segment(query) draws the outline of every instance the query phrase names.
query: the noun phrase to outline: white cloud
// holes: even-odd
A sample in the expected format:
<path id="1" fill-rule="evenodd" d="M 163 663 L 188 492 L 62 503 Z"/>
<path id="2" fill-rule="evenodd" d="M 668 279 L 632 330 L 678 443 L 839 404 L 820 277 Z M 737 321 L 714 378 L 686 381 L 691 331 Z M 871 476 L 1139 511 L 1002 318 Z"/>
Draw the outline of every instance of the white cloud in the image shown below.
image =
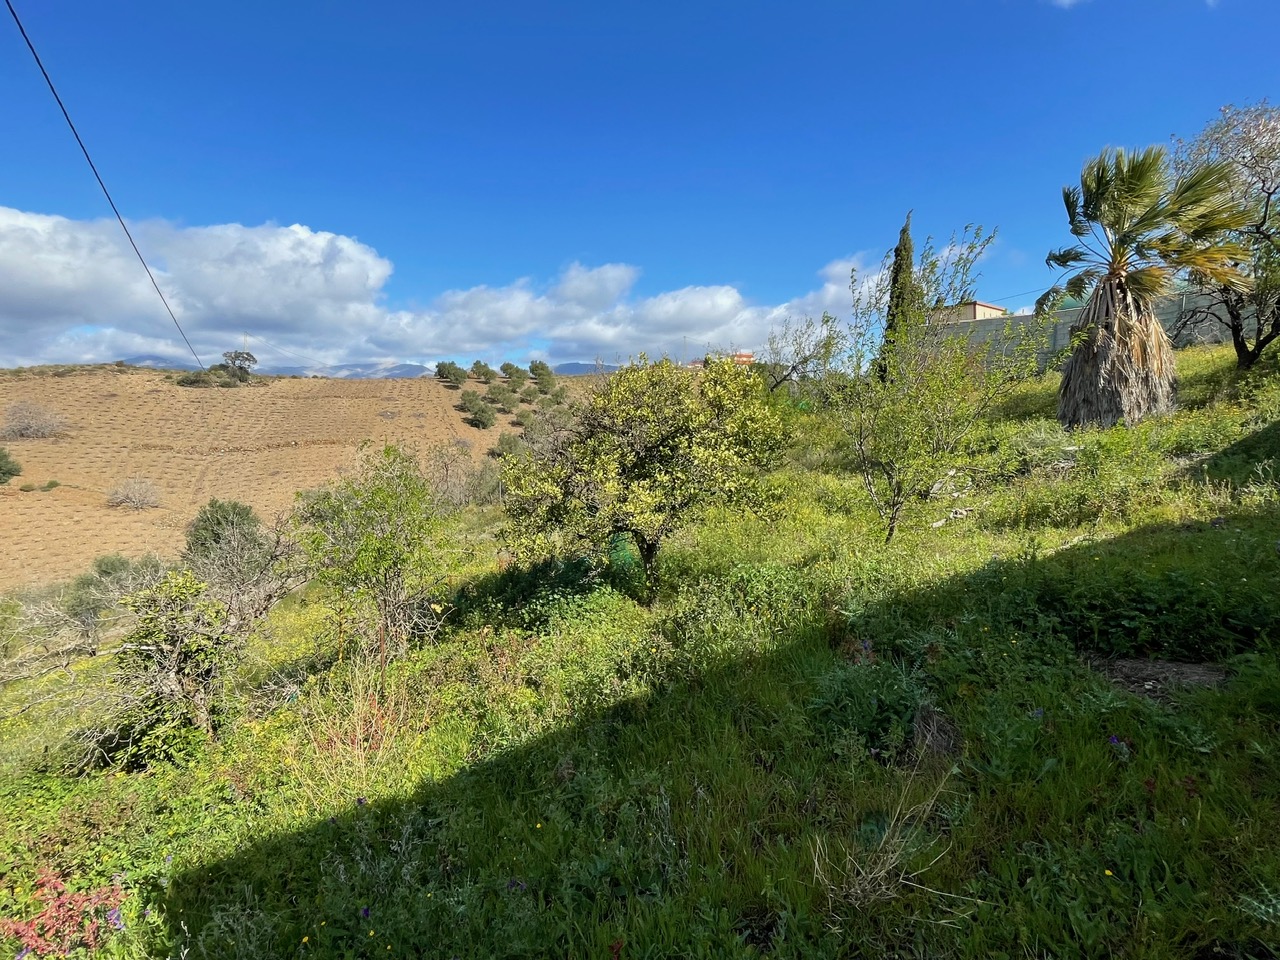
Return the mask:
<path id="1" fill-rule="evenodd" d="M 133 231 L 193 345 L 208 363 L 238 345 L 243 330 L 284 350 L 327 363 L 485 358 L 620 359 L 642 352 L 683 356 L 714 348 L 756 348 L 765 342 L 770 326 L 786 316 L 848 313 L 850 271 L 860 263 L 854 258 L 833 261 L 819 272 L 819 286 L 783 304 L 753 304 L 733 285 L 697 285 L 643 297 L 633 294 L 641 270 L 618 262 L 591 267 L 574 262 L 547 284 L 524 277 L 507 284 L 446 291 L 422 310 L 396 309 L 385 304 L 384 288 L 393 265 L 359 240 L 295 225 L 181 227 L 161 220 L 134 224 Z M 108 361 L 142 353 L 181 359 L 187 351 L 114 221 L 79 221 L 0 207 L 0 366 L 54 362 Z M 265 365 L 284 366 L 299 363 L 256 341 L 249 342 Z"/>

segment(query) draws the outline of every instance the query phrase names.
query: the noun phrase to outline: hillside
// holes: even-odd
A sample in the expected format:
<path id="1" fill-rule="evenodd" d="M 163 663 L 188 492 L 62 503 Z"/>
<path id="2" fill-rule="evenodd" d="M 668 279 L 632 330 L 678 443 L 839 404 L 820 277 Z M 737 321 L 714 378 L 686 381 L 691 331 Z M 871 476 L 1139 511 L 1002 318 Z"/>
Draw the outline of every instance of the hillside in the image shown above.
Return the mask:
<path id="1" fill-rule="evenodd" d="M 433 625 L 387 663 L 369 626 L 354 628 L 342 592 L 313 585 L 279 604 L 236 653 L 213 734 L 165 723 L 127 747 L 139 758 L 100 770 L 82 748 L 101 734 L 107 694 L 131 696 L 105 653 L 0 687 L 0 948 L 40 947 L 81 957 L 319 958 L 444 957 L 957 958 L 1019 957 L 1276 960 L 1280 936 L 1280 485 L 1280 382 L 1274 360 L 1240 377 L 1227 348 L 1180 351 L 1181 409 L 1137 426 L 1063 432 L 1054 421 L 1056 373 L 1021 385 L 966 446 L 967 476 L 912 504 L 890 544 L 860 480 L 845 468 L 829 416 L 793 408 L 788 456 L 764 478 L 769 496 L 759 509 L 718 508 L 673 535 L 658 557 L 653 591 L 627 548 L 532 566 L 498 560 L 494 537 L 505 520 L 494 508 L 450 515 L 417 564 L 449 575 L 432 583 Z"/>
<path id="2" fill-rule="evenodd" d="M 245 501 L 267 517 L 289 507 L 296 491 L 319 485 L 351 464 L 362 441 L 382 440 L 419 446 L 462 441 L 480 458 L 511 420 L 504 416 L 488 431 L 471 427 L 455 408 L 459 392 L 430 378 L 396 380 L 268 379 L 239 390 L 189 389 L 176 386 L 168 373 L 143 369 L 99 366 L 0 374 L 0 415 L 14 402 L 29 401 L 59 413 L 68 421 L 62 436 L 2 443 L 23 467 L 23 474 L 0 490 L 0 591 L 67 578 L 84 571 L 95 556 L 116 552 L 135 557 L 151 550 L 172 557 L 181 546 L 184 528 L 202 504 L 213 497 Z M 107 507 L 107 492 L 130 476 L 149 479 L 160 489 L 161 507 L 142 511 Z M 61 485 L 50 491 L 19 492 L 22 484 L 42 486 L 51 479 Z"/>

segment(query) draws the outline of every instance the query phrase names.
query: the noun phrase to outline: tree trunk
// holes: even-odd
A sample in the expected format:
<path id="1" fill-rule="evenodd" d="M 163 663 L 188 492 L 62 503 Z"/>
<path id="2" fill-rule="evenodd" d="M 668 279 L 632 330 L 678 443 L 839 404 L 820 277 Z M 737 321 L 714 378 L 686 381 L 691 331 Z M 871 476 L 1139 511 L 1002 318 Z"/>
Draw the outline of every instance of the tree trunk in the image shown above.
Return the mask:
<path id="1" fill-rule="evenodd" d="M 638 534 L 633 534 L 639 551 L 644 571 L 646 586 L 652 595 L 653 574 L 659 543 L 650 540 Z"/>
<path id="2" fill-rule="evenodd" d="M 1091 426 L 1111 427 L 1122 421 L 1130 426 L 1149 416 L 1166 414 L 1174 410 L 1176 385 L 1174 359 L 1169 338 L 1148 305 L 1135 301 L 1128 291 L 1122 277 L 1106 277 L 1100 280 L 1072 330 L 1072 336 L 1083 338 L 1062 368 L 1058 418 L 1068 428 Z"/>

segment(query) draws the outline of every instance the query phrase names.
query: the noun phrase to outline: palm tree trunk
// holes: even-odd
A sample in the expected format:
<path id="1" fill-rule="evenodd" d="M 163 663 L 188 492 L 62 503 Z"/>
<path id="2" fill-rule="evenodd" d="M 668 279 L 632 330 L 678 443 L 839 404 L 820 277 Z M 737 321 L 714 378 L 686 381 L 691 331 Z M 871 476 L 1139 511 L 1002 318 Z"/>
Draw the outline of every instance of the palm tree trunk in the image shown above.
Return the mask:
<path id="1" fill-rule="evenodd" d="M 1174 359 L 1169 338 L 1149 305 L 1130 296 L 1122 277 L 1107 276 L 1098 283 L 1071 331 L 1073 340 L 1080 341 L 1063 367 L 1059 399 L 1059 421 L 1066 427 L 1132 425 L 1149 416 L 1166 414 L 1174 409 L 1176 385 Z"/>

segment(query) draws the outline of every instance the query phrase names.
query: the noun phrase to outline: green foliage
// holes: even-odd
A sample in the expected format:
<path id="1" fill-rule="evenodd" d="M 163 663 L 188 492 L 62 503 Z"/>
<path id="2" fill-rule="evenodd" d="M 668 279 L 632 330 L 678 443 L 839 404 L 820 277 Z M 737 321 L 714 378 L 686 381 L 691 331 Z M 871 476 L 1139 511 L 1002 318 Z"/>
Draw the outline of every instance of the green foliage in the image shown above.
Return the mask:
<path id="1" fill-rule="evenodd" d="M 447 566 L 442 525 L 444 509 L 414 454 L 392 445 L 367 452 L 355 474 L 321 489 L 299 494 L 295 513 L 299 543 L 316 580 L 330 591 L 327 601 L 340 621 L 372 615 L 361 636 L 363 652 L 385 659 L 402 654 L 414 638 L 433 636 L 440 626 L 443 607 L 437 602 Z"/>
<path id="2" fill-rule="evenodd" d="M 556 377 L 550 365 L 543 361 L 535 360 L 529 364 L 529 372 L 540 393 L 544 395 L 549 394 L 556 386 Z"/>
<path id="3" fill-rule="evenodd" d="M 528 454 L 507 460 L 503 469 L 511 518 L 510 543 L 519 554 L 533 557 L 545 551 L 556 531 L 603 551 L 618 534 L 634 539 L 648 578 L 662 541 L 714 503 L 751 503 L 757 494 L 757 473 L 775 459 L 781 438 L 780 422 L 764 401 L 761 382 L 728 360 L 713 362 L 700 378 L 667 360 L 651 363 L 643 357 L 599 384 L 572 423 L 531 447 Z"/>
<path id="4" fill-rule="evenodd" d="M 1034 374 L 1038 328 L 1028 325 L 988 343 L 972 343 L 966 334 L 931 316 L 927 304 L 964 302 L 972 283 L 972 271 L 994 236 L 979 229 L 952 240 L 946 260 L 927 242 L 912 286 L 915 296 L 897 301 L 892 341 L 881 336 L 893 288 L 885 278 L 894 274 L 887 266 L 868 286 L 855 283 L 856 299 L 847 366 L 852 375 L 835 381 L 830 388 L 833 411 L 848 436 L 848 464 L 859 477 L 885 525 L 886 541 L 892 540 L 907 504 L 927 497 L 938 481 L 965 465 L 965 440 L 1018 381 Z"/>
<path id="5" fill-rule="evenodd" d="M 251 353 L 247 351 L 229 351 L 222 354 L 227 371 L 233 378 L 242 383 L 249 381 L 252 369 L 258 362 L 257 358 Z"/>
<path id="6" fill-rule="evenodd" d="M 495 383 L 490 386 L 485 396 L 487 401 L 498 408 L 501 413 L 509 415 L 513 413 L 519 404 L 519 399 L 516 393 L 510 386 Z"/>
<path id="7" fill-rule="evenodd" d="M 249 505 L 233 500 L 224 501 L 213 498 L 201 508 L 186 530 L 186 547 L 184 555 L 188 560 L 213 556 L 225 549 L 232 540 L 239 541 L 245 538 L 261 543 L 261 520 Z"/>
<path id="8" fill-rule="evenodd" d="M 130 766 L 143 766 L 175 756 L 190 743 L 189 730 L 211 736 L 215 731 L 226 672 L 237 653 L 235 644 L 225 631 L 226 610 L 206 597 L 206 587 L 188 571 L 171 571 L 157 583 L 125 597 L 119 602 L 137 618 L 115 658 L 113 677 L 120 705 L 111 727 L 97 738 L 97 748 L 107 757 Z"/>
<path id="9" fill-rule="evenodd" d="M 538 399 L 540 395 L 536 385 L 529 385 L 522 390 L 519 395 L 521 403 L 532 406 Z"/>
<path id="10" fill-rule="evenodd" d="M 508 431 L 504 431 L 499 434 L 498 440 L 489 452 L 490 456 L 498 459 L 515 456 L 522 452 L 525 447 L 524 443 L 517 434 Z"/>
<path id="11" fill-rule="evenodd" d="M 213 387 L 217 385 L 214 377 L 205 371 L 193 371 L 181 374 L 174 381 L 177 386 L 183 387 L 204 388 Z"/>
<path id="12" fill-rule="evenodd" d="M 324 583 L 282 605 L 235 681 L 246 693 L 240 721 L 224 705 L 216 743 L 182 721 L 167 742 L 185 763 L 152 765 L 146 776 L 65 777 L 49 769 L 12 773 L 13 744 L 47 742 L 39 698 L 62 673 L 0 693 L 0 917 L 0 951 L 23 949 L 9 931 L 50 915 L 46 868 L 81 897 L 119 882 L 118 914 L 99 916 L 105 956 L 394 956 L 426 944 L 440 956 L 937 957 L 1269 957 L 1280 907 L 1280 691 L 1277 486 L 1218 477 L 1273 456 L 1280 403 L 1263 377 L 1139 429 L 1062 432 L 1034 401 L 1009 422 L 992 412 L 965 440 L 967 485 L 933 495 L 920 509 L 972 511 L 938 529 L 908 524 L 885 546 L 859 479 L 826 468 L 824 456 L 761 481 L 773 498 L 766 517 L 715 505 L 664 542 L 662 590 L 648 607 L 631 600 L 640 569 L 629 537 L 613 536 L 601 556 L 570 555 L 525 568 L 492 563 L 493 512 L 468 511 L 456 518 L 473 536 L 447 628 L 382 671 L 350 653 L 352 617 L 334 624 L 336 587 Z M 1069 526 L 989 523 L 1005 501 L 1085 487 L 1088 480 L 1129 505 Z M 576 442 L 577 417 L 530 427 L 541 448 Z M 1185 373 L 1232 364 L 1230 347 L 1179 355 Z M 824 442 L 835 428 L 825 417 L 792 412 L 806 442 Z M 95 684 L 94 664 L 70 664 L 79 688 Z M 0 649 L 26 620 L 0 616 Z M 1158 478 L 1133 497 L 1122 492 L 1145 472 Z"/>
<path id="13" fill-rule="evenodd" d="M 519 390 L 529 378 L 529 372 L 515 364 L 509 361 L 501 364 L 500 369 L 503 375 L 507 378 L 509 386 L 515 390 Z"/>
<path id="14" fill-rule="evenodd" d="M 470 368 L 470 375 L 476 379 L 482 381 L 487 384 L 491 384 L 498 378 L 498 373 L 486 363 L 480 360 L 475 360 Z"/>
<path id="15" fill-rule="evenodd" d="M 456 388 L 460 388 L 468 379 L 468 371 L 453 361 L 442 361 L 436 365 L 435 377 Z"/>
<path id="16" fill-rule="evenodd" d="M 9 453 L 5 448 L 0 447 L 0 485 L 7 484 L 13 477 L 18 476 L 22 473 L 22 469 L 20 465 Z"/>

